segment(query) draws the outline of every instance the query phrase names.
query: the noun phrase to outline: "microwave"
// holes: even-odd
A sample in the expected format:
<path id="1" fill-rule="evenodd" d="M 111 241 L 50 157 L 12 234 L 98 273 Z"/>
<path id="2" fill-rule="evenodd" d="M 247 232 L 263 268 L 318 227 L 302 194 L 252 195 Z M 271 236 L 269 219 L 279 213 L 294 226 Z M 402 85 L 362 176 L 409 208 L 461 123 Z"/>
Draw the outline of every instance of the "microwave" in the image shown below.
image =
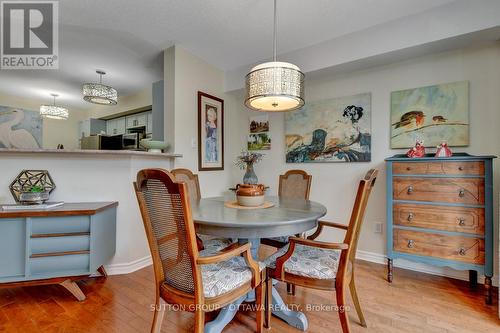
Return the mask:
<path id="1" fill-rule="evenodd" d="M 140 148 L 140 141 L 143 137 L 143 133 L 130 133 L 126 134 L 122 134 L 122 149 L 129 150 L 139 150 Z"/>

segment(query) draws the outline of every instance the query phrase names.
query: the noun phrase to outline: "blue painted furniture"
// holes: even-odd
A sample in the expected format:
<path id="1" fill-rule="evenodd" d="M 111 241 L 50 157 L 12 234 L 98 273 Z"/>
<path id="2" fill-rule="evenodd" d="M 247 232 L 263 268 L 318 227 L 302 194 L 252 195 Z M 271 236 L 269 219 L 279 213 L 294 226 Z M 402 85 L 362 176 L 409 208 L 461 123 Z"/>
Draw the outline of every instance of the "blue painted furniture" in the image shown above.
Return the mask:
<path id="1" fill-rule="evenodd" d="M 387 239 L 388 261 L 388 281 L 393 282 L 393 259 L 400 258 L 438 266 L 444 266 L 459 270 L 469 270 L 470 284 L 476 286 L 478 273 L 485 275 L 486 302 L 491 304 L 491 278 L 493 274 L 494 251 L 493 202 L 493 183 L 492 160 L 496 156 L 472 156 L 463 152 L 448 158 L 437 158 L 430 156 L 411 159 L 403 155 L 397 155 L 386 159 L 387 165 Z"/>
<path id="2" fill-rule="evenodd" d="M 98 272 L 105 276 L 105 271 L 103 267 L 115 254 L 116 242 L 116 202 L 103 202 L 101 203 L 69 203 L 53 209 L 40 211 L 0 211 L 0 287 L 12 287 L 22 285 L 58 284 L 66 288 L 80 301 L 86 298 L 74 281 L 89 276 Z"/>

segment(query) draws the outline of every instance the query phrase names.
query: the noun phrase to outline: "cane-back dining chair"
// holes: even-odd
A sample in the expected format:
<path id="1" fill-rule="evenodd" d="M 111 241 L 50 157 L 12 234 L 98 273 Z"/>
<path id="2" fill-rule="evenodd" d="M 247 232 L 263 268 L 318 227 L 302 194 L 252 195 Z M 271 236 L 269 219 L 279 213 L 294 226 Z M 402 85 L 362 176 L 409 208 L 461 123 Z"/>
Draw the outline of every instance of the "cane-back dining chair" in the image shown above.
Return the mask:
<path id="1" fill-rule="evenodd" d="M 362 327 L 367 327 L 360 305 L 355 285 L 354 272 L 356 251 L 360 232 L 370 194 L 375 183 L 378 171 L 372 168 L 360 182 L 357 192 L 350 220 L 349 225 L 323 221 L 319 221 L 318 227 L 314 233 L 306 239 L 295 237 L 290 237 L 288 246 L 281 249 L 266 260 L 268 275 L 266 282 L 267 286 L 272 286 L 272 279 L 275 279 L 309 288 L 324 290 L 335 290 L 339 316 L 343 332 L 346 333 L 350 332 L 348 318 L 346 311 L 346 296 L 348 287 Z M 325 227 L 338 228 L 347 231 L 343 243 L 334 243 L 315 241 Z M 269 324 L 270 311 L 266 308 L 266 328 Z M 266 298 L 270 299 L 271 295 L 267 291 Z"/>
<path id="2" fill-rule="evenodd" d="M 284 174 L 279 176 L 279 182 L 278 195 L 280 198 L 301 199 L 309 200 L 310 189 L 312 181 L 312 175 L 310 175 L 306 172 L 302 170 L 289 170 Z M 262 239 L 260 243 L 280 249 L 288 243 L 288 236 L 280 236 L 282 237 L 266 238 Z M 292 284 L 287 284 L 287 290 L 289 294 L 295 295 L 295 286 Z"/>
<path id="3" fill-rule="evenodd" d="M 199 182 L 198 175 L 192 173 L 189 169 L 181 168 L 173 169 L 172 168 L 171 172 L 175 177 L 176 180 L 185 182 L 187 186 L 188 195 L 191 205 L 197 204 L 197 203 L 201 198 L 201 192 Z M 200 250 L 204 250 L 214 252 L 218 251 L 232 244 L 233 243 L 231 239 L 223 238 L 219 238 L 203 235 L 198 234 L 197 239 Z"/>
<path id="4" fill-rule="evenodd" d="M 255 288 L 257 313 L 256 317 L 257 331 L 262 332 L 263 314 L 263 293 L 261 281 L 265 273 L 251 255 L 249 243 L 241 245 L 236 243 L 216 254 L 205 255 L 199 252 L 196 240 L 195 229 L 185 183 L 176 181 L 172 174 L 162 169 L 146 169 L 138 172 L 134 185 L 153 261 L 156 287 L 156 304 L 151 332 L 160 332 L 162 319 L 168 304 L 176 305 L 187 311 L 195 312 L 195 333 L 204 332 L 205 313 L 232 303 Z"/>

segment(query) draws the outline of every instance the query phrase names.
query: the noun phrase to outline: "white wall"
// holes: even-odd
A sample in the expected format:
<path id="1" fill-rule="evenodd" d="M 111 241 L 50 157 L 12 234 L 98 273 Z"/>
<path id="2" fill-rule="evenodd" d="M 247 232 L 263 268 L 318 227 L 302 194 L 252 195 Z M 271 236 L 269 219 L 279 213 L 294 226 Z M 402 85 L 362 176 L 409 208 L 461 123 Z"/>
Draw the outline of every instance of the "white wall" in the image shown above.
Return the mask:
<path id="1" fill-rule="evenodd" d="M 357 182 L 369 168 L 378 168 L 381 172 L 369 205 L 359 245 L 359 250 L 377 254 L 386 254 L 385 233 L 381 234 L 374 233 L 376 222 L 383 222 L 385 227 L 386 180 L 384 158 L 403 151 L 397 151 L 389 149 L 390 125 L 390 91 L 448 82 L 470 80 L 470 146 L 466 148 L 456 148 L 455 151 L 463 151 L 475 154 L 488 154 L 499 155 L 500 132 L 498 128 L 500 120 L 500 45 L 476 49 L 470 49 L 444 53 L 412 59 L 394 64 L 336 76 L 328 75 L 313 79 L 306 79 L 306 100 L 311 101 L 368 92 L 372 92 L 372 162 L 366 163 L 286 164 L 284 153 L 284 114 L 270 114 L 270 121 L 272 140 L 272 149 L 265 152 L 264 161 L 255 167 L 260 182 L 270 185 L 273 193 L 277 193 L 278 174 L 292 168 L 301 168 L 313 175 L 311 198 L 325 204 L 328 209 L 327 219 L 347 224 L 355 193 Z M 238 118 L 232 118 L 231 123 L 226 123 L 228 134 L 226 155 L 233 157 L 246 145 L 246 135 L 248 131 L 248 118 L 252 112 L 246 110 L 243 106 L 243 91 L 238 91 L 226 99 L 230 109 L 238 114 Z M 498 221 L 498 180 L 500 175 L 499 162 L 495 161 L 495 221 Z M 231 177 L 233 183 L 240 182 L 244 172 L 233 167 Z M 328 231 L 327 240 L 340 240 L 339 234 Z M 454 274 L 444 270 L 444 274 Z"/>
<path id="2" fill-rule="evenodd" d="M 118 103 L 115 105 L 93 105 L 87 110 L 88 118 L 98 118 L 143 107 L 145 106 L 152 105 L 152 82 L 151 84 L 139 91 L 133 94 L 118 97 Z"/>
<path id="3" fill-rule="evenodd" d="M 69 108 L 69 118 L 66 120 L 43 119 L 42 148 L 55 149 L 58 144 L 63 144 L 66 149 L 76 149 L 79 145 L 79 139 L 78 135 L 79 131 L 78 123 L 82 120 L 87 118 L 87 111 L 76 108 Z M 39 111 L 40 105 L 45 104 L 49 104 L 53 103 L 50 99 L 44 100 L 29 99 L 0 93 L 0 105 L 21 108 L 33 111 Z"/>

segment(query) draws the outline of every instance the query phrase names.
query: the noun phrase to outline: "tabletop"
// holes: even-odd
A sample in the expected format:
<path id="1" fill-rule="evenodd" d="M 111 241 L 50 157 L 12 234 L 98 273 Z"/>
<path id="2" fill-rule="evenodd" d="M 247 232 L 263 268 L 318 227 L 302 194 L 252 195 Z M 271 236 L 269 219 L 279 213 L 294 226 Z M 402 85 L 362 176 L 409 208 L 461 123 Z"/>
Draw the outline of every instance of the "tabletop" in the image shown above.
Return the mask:
<path id="1" fill-rule="evenodd" d="M 64 216 L 87 215 L 94 215 L 97 213 L 106 209 L 118 206 L 118 202 L 83 202 L 79 203 L 66 203 L 61 206 L 44 210 L 27 210 L 5 211 L 0 210 L 0 218 L 12 218 L 35 217 L 55 217 Z"/>
<path id="2" fill-rule="evenodd" d="M 326 207 L 319 203 L 313 201 L 300 199 L 285 199 L 273 196 L 267 196 L 266 201 L 275 203 L 273 207 L 262 209 L 242 209 L 228 208 L 224 206 L 224 202 L 228 200 L 228 197 L 223 197 L 205 198 L 192 205 L 192 213 L 196 228 L 198 233 L 215 236 L 238 238 L 255 238 L 274 237 L 292 235 L 304 232 L 312 229 L 317 226 L 317 220 L 326 214 Z"/>

